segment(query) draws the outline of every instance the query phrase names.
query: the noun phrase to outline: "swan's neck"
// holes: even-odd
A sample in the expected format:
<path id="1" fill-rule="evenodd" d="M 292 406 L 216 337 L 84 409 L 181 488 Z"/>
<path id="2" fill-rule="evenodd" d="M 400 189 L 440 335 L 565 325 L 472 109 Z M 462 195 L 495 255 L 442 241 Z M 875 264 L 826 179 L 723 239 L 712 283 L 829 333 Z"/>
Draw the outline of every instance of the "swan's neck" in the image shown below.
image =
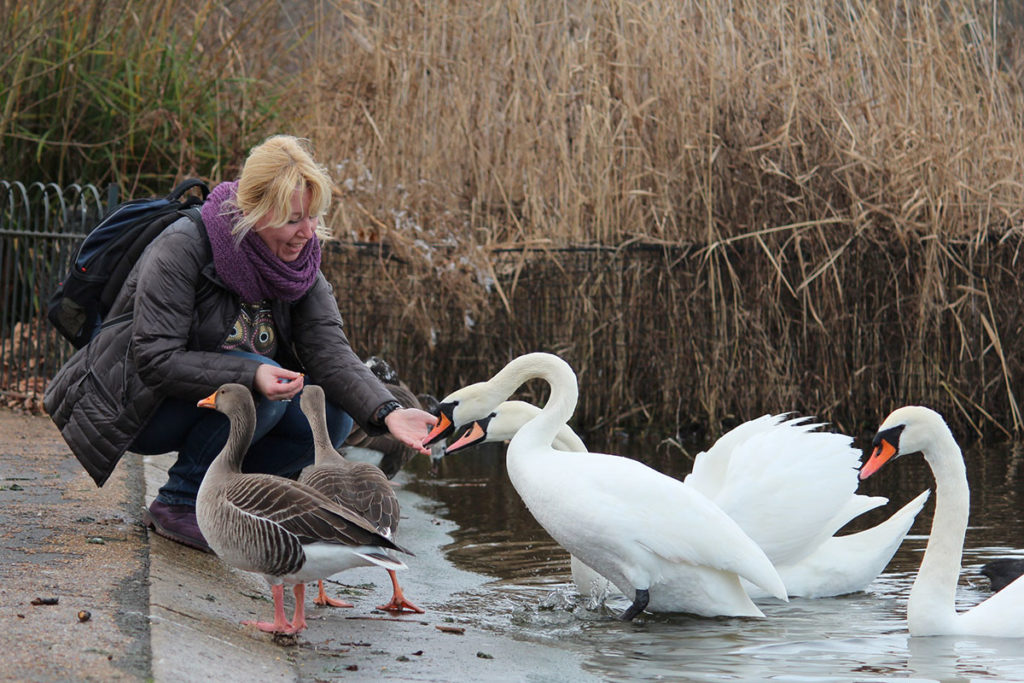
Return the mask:
<path id="1" fill-rule="evenodd" d="M 552 357 L 548 362 L 538 365 L 525 379 L 540 378 L 546 380 L 550 387 L 550 397 L 541 412 L 520 429 L 513 438 L 508 451 L 509 459 L 514 458 L 512 445 L 518 442 L 517 453 L 533 452 L 538 448 L 551 446 L 557 435 L 572 415 L 578 401 L 578 386 L 575 374 L 565 362 Z"/>
<path id="2" fill-rule="evenodd" d="M 511 396 L 520 386 L 534 378 L 547 378 L 548 369 L 565 362 L 545 354 L 527 354 L 515 358 L 490 379 L 480 385 L 482 393 L 477 400 L 482 404 L 494 408 Z M 566 363 L 565 369 L 569 374 L 573 374 Z"/>
<path id="3" fill-rule="evenodd" d="M 936 481 L 936 505 L 930 535 L 918 574 L 910 593 L 908 604 L 908 623 L 933 624 L 952 618 L 955 614 L 955 594 L 960 573 L 963 545 L 968 522 L 970 493 L 962 454 L 954 439 L 949 435 L 938 439 L 935 445 L 925 455 Z"/>
<path id="4" fill-rule="evenodd" d="M 228 439 L 224 447 L 211 465 L 209 469 L 213 471 L 241 472 L 241 467 L 254 433 L 256 421 L 255 409 L 253 404 L 243 404 L 230 412 L 225 413 L 229 419 L 230 426 Z"/>

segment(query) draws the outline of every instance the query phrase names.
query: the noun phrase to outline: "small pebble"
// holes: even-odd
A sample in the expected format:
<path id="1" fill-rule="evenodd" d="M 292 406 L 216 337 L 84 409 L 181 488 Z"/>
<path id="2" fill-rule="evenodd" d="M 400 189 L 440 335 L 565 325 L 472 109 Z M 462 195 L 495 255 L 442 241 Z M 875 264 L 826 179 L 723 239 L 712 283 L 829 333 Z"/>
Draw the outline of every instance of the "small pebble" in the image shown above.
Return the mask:
<path id="1" fill-rule="evenodd" d="M 87 610 L 80 610 L 77 615 L 79 621 L 84 622 L 89 621 L 91 617 L 91 613 Z"/>

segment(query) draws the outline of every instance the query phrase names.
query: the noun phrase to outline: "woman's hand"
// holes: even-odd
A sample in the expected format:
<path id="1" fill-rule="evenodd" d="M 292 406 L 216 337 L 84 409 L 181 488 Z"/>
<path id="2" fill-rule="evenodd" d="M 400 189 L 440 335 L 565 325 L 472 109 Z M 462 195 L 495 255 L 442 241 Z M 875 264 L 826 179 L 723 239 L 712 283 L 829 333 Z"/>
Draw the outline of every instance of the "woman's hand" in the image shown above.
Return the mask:
<path id="1" fill-rule="evenodd" d="M 255 389 L 269 400 L 290 400 L 304 387 L 303 374 L 269 364 L 261 364 L 256 372 L 254 381 Z"/>
<path id="2" fill-rule="evenodd" d="M 437 417 L 423 410 L 412 408 L 405 408 L 396 410 L 388 414 L 384 420 L 389 431 L 393 436 L 418 452 L 429 455 L 431 451 L 422 445 L 423 441 L 437 422 Z"/>

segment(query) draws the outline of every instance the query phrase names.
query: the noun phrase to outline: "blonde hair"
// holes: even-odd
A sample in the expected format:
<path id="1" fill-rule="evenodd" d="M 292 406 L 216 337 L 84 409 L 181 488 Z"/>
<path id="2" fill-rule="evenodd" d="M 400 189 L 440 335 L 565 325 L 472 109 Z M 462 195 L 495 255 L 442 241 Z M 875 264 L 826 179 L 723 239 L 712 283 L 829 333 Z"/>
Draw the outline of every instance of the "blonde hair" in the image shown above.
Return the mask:
<path id="1" fill-rule="evenodd" d="M 300 187 L 311 191 L 310 215 L 321 219 L 330 207 L 332 182 L 325 169 L 314 161 L 310 141 L 288 135 L 274 135 L 252 149 L 244 164 L 233 205 L 243 214 L 233 227 L 232 232 L 239 240 L 265 218 L 269 218 L 269 224 L 261 229 L 281 227 L 288 222 L 291 212 L 291 203 L 294 191 Z M 323 239 L 329 236 L 323 222 L 318 220 L 317 232 Z"/>

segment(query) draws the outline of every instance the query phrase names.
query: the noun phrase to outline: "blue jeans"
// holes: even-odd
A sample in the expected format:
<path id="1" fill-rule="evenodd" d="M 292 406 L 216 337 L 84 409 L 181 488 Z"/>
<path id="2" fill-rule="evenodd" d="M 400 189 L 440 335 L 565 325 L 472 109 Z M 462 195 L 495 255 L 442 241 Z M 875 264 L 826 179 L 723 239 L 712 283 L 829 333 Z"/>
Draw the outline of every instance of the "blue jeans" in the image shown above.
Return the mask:
<path id="1" fill-rule="evenodd" d="M 218 411 L 198 407 L 194 402 L 174 397 L 165 399 L 145 428 L 136 437 L 128 450 L 145 456 L 177 451 L 177 460 L 168 471 L 168 480 L 155 497 L 165 504 L 194 506 L 199 487 L 207 469 L 226 443 L 229 431 L 229 419 Z M 255 395 L 257 420 L 252 442 L 243 461 L 243 471 L 275 474 L 292 478 L 314 461 L 314 449 L 311 429 L 299 406 L 300 393 L 291 401 L 273 401 Z M 340 447 L 351 430 L 354 421 L 346 412 L 327 401 L 326 414 L 330 438 L 335 447 Z M 242 355 L 275 365 L 274 361 L 253 353 L 230 351 L 234 355 Z"/>

